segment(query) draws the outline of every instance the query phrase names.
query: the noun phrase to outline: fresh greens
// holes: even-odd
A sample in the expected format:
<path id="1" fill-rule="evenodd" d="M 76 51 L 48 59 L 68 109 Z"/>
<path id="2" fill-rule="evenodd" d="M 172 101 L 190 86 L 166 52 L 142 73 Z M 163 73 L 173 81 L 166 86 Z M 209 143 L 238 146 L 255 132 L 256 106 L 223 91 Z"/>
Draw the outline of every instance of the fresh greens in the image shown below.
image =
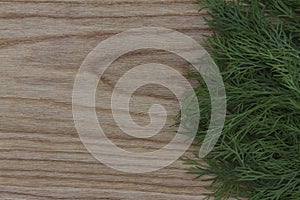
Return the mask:
<path id="1" fill-rule="evenodd" d="M 225 84 L 227 99 L 227 115 L 225 125 L 221 137 L 211 153 L 204 159 L 205 164 L 199 162 L 197 158 L 185 160 L 187 164 L 194 165 L 188 171 L 198 177 L 210 174 L 211 188 L 215 199 L 227 199 L 231 197 L 245 197 L 252 200 L 300 200 L 300 0 L 245 0 L 241 1 L 207 0 L 201 0 L 201 4 L 209 13 L 209 17 L 206 19 L 213 31 L 213 35 L 208 38 L 207 42 L 209 51 L 220 69 Z M 197 140 L 200 144 L 205 135 L 210 118 L 209 94 L 200 76 L 196 74 L 189 75 L 199 80 L 199 87 L 195 89 L 199 96 L 201 115 Z"/>

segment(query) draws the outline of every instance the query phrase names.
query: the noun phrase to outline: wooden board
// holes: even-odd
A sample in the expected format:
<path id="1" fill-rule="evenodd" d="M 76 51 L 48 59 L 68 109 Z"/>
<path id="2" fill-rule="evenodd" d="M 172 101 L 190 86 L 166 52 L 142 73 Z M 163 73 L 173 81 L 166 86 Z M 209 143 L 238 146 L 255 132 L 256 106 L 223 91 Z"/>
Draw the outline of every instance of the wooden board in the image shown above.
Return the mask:
<path id="1" fill-rule="evenodd" d="M 133 174 L 116 171 L 100 163 L 89 154 L 80 141 L 74 123 L 72 113 L 72 89 L 76 73 L 88 53 L 100 42 L 109 37 L 122 31 L 143 26 L 153 26 L 170 28 L 182 32 L 203 44 L 203 37 L 210 33 L 202 17 L 203 13 L 197 13 L 199 6 L 192 4 L 194 0 L 101 0 L 0 0 L 0 7 L 0 195 L 0 199 L 177 199 L 203 199 L 204 182 L 192 180 L 193 176 L 186 174 L 185 167 L 179 159 L 169 166 L 156 172 L 141 174 Z M 173 67 L 184 74 L 191 70 L 191 66 L 177 56 L 167 52 L 155 50 L 140 50 L 122 56 L 114 62 L 99 83 L 99 87 L 103 92 L 96 93 L 96 107 L 98 118 L 109 138 L 120 147 L 130 151 L 153 151 L 168 143 L 176 130 L 172 125 L 179 108 L 175 96 L 165 88 L 154 85 L 148 85 L 139 89 L 132 98 L 130 111 L 133 119 L 139 124 L 149 124 L 148 108 L 152 103 L 163 104 L 168 112 L 167 123 L 159 135 L 148 139 L 135 139 L 123 134 L 121 130 L 115 125 L 110 108 L 110 99 L 112 88 L 120 76 L 136 65 L 152 62 L 162 63 Z M 185 155 L 190 155 L 198 150 L 192 146 Z"/>

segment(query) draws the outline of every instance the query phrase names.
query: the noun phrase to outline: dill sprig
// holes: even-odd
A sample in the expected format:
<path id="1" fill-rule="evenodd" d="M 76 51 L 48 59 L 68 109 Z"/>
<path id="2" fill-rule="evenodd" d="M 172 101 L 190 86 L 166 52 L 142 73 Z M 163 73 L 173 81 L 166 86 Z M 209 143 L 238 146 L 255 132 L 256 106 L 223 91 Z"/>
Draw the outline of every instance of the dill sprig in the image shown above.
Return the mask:
<path id="1" fill-rule="evenodd" d="M 227 100 L 227 115 L 224 128 L 221 137 L 211 153 L 204 159 L 205 164 L 198 162 L 197 158 L 185 160 L 187 164 L 194 165 L 188 171 L 198 177 L 210 175 L 212 195 L 216 200 L 234 197 L 238 198 L 245 197 L 252 200 L 298 200 L 300 196 L 300 65 L 300 0 L 246 0 L 240 1 L 204 0 L 200 2 L 208 11 L 210 16 L 205 19 L 214 32 L 207 40 L 208 49 L 220 69 L 225 84 Z M 200 75 L 192 74 L 190 76 L 199 80 L 199 87 L 195 89 L 199 97 L 201 116 L 197 137 L 197 141 L 201 142 L 207 131 L 210 115 L 209 94 Z"/>

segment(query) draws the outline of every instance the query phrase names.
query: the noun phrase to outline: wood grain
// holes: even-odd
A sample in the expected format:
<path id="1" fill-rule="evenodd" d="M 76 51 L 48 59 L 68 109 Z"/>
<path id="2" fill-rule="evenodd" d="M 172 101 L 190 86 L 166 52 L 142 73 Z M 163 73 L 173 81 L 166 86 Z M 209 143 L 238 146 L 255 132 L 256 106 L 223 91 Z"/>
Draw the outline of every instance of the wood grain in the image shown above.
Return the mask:
<path id="1" fill-rule="evenodd" d="M 195 0 L 114 0 L 84 0 L 0 0 L 0 153 L 0 199 L 192 199 L 202 199 L 205 191 L 203 182 L 192 180 L 193 176 L 186 174 L 185 167 L 180 160 L 165 168 L 155 172 L 136 175 L 115 171 L 95 160 L 83 146 L 76 131 L 72 114 L 72 90 L 76 73 L 87 54 L 101 41 L 115 34 L 128 29 L 144 26 L 154 26 L 170 28 L 185 33 L 202 44 L 205 35 L 210 33 L 202 17 L 203 13 L 197 13 L 198 6 L 191 3 Z M 172 126 L 179 107 L 175 96 L 165 88 L 149 85 L 140 88 L 132 98 L 130 109 L 133 119 L 140 125 L 149 123 L 148 108 L 153 103 L 162 104 L 169 113 L 165 128 L 157 136 L 147 139 L 138 139 L 127 136 L 115 125 L 110 108 L 110 97 L 113 86 L 122 75 L 131 68 L 143 63 L 156 62 L 171 66 L 184 74 L 191 70 L 191 66 L 177 56 L 167 52 L 154 50 L 140 50 L 124 55 L 114 62 L 99 83 L 99 91 L 96 95 L 96 107 L 98 118 L 106 134 L 115 144 L 129 151 L 153 151 L 168 143 L 177 129 Z M 194 146 L 185 155 L 198 151 Z"/>

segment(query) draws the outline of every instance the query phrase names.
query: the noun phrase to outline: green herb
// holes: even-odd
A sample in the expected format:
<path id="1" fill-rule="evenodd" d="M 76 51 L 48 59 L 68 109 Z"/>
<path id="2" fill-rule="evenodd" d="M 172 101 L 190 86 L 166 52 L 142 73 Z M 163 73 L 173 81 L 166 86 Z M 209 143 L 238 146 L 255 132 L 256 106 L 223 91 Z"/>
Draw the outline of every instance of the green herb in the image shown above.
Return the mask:
<path id="1" fill-rule="evenodd" d="M 213 35 L 208 38 L 207 43 L 210 51 L 221 72 L 225 84 L 227 99 L 227 115 L 225 125 L 221 137 L 211 153 L 204 160 L 206 164 L 200 163 L 197 158 L 185 160 L 187 164 L 194 165 L 188 170 L 198 178 L 210 174 L 211 188 L 215 199 L 227 199 L 231 197 L 245 197 L 252 200 L 300 200 L 300 49 L 300 0 L 253 0 L 245 1 L 202 0 L 201 4 L 209 11 L 209 17 L 206 19 L 213 31 Z M 200 76 L 196 74 L 189 75 L 199 80 L 199 87 L 195 89 L 199 97 L 201 115 L 197 140 L 200 145 L 206 132 L 210 118 L 209 94 Z"/>

